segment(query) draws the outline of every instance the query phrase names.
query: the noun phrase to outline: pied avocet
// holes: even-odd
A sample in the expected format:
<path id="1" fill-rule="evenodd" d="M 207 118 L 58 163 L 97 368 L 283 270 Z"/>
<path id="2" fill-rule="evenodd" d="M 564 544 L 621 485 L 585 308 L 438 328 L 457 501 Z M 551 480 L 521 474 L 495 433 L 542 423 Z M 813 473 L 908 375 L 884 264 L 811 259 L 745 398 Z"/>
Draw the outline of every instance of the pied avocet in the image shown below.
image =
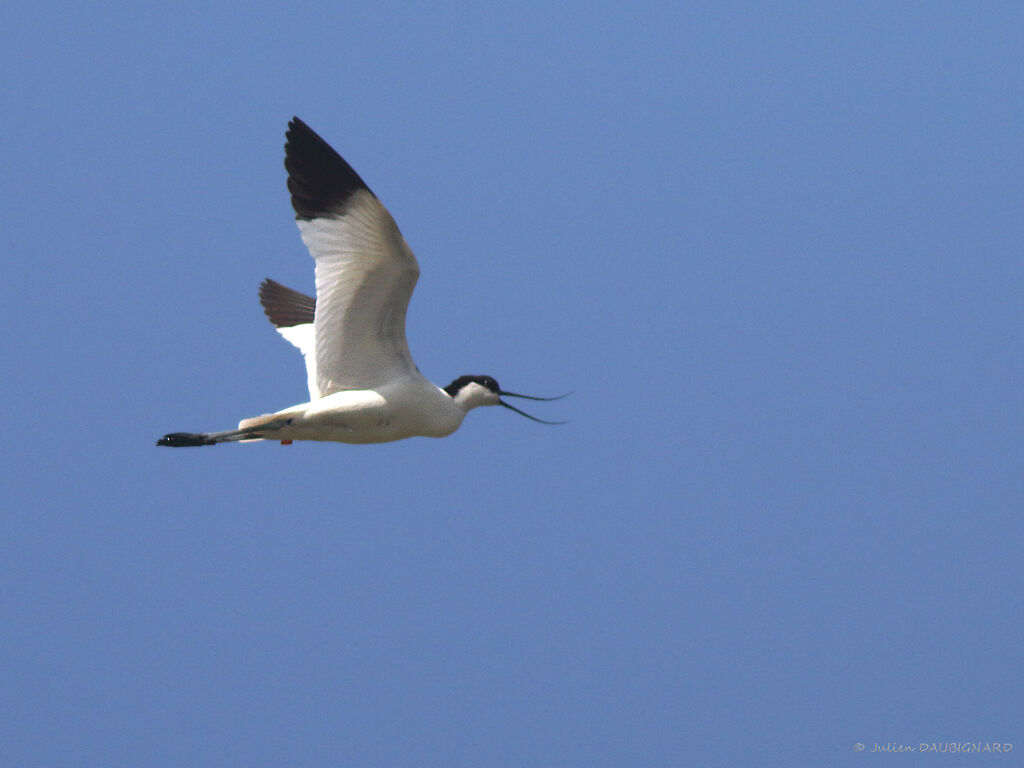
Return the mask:
<path id="1" fill-rule="evenodd" d="M 241 420 L 238 429 L 211 433 L 168 433 L 156 445 L 178 447 L 263 439 L 336 441 L 347 443 L 379 443 L 417 436 L 444 437 L 458 429 L 468 411 L 478 406 L 501 405 L 537 422 L 553 424 L 525 413 L 502 400 L 502 396 L 540 400 L 558 400 L 503 391 L 492 376 L 462 375 L 441 389 L 422 376 L 411 358 L 404 331 L 407 307 L 420 272 L 417 261 L 388 211 L 346 161 L 299 118 L 293 118 L 286 133 L 285 158 L 290 195 L 301 237 L 315 260 L 316 300 L 268 279 L 260 285 L 259 298 L 267 316 L 284 338 L 299 348 L 305 359 L 310 401 L 270 414 Z"/>

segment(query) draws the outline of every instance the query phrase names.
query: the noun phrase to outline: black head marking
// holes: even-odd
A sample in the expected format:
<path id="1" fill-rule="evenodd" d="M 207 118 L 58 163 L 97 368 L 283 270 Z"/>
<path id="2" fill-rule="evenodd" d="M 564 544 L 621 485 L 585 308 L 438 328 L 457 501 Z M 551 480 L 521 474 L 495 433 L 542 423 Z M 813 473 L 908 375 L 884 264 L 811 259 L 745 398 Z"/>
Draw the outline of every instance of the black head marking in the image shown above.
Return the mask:
<path id="1" fill-rule="evenodd" d="M 497 381 L 492 377 L 484 375 L 462 375 L 443 389 L 453 400 L 463 388 L 472 383 L 478 384 L 498 396 L 512 397 L 540 401 L 548 401 L 560 399 L 566 395 L 555 397 L 540 397 L 520 394 L 501 390 Z M 536 422 L 547 424 L 562 424 L 567 423 L 542 420 L 519 409 L 498 397 L 496 401 L 487 404 L 502 406 Z"/>
<path id="2" fill-rule="evenodd" d="M 477 383 L 497 394 L 500 392 L 500 388 L 496 380 L 492 377 L 484 375 L 463 375 L 454 380 L 451 384 L 447 385 L 443 390 L 450 396 L 454 398 L 461 389 L 470 383 Z"/>
<path id="3" fill-rule="evenodd" d="M 287 184 L 297 219 L 308 220 L 339 213 L 352 195 L 361 189 L 373 194 L 357 173 L 334 149 L 299 118 L 295 117 L 290 122 L 286 133 L 285 156 L 285 166 L 289 174 Z"/>

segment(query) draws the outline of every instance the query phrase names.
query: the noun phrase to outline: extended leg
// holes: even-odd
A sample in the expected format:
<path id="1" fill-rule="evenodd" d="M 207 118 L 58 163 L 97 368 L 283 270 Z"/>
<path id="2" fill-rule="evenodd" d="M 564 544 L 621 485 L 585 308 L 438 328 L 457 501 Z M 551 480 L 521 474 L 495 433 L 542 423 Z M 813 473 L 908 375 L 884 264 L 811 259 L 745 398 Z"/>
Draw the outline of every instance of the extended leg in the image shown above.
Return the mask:
<path id="1" fill-rule="evenodd" d="M 265 437 L 265 433 L 281 429 L 291 423 L 292 418 L 280 418 L 254 427 L 210 433 L 189 433 L 181 432 L 168 434 L 159 439 L 156 446 L 184 447 L 212 445 L 224 442 L 231 442 Z"/>

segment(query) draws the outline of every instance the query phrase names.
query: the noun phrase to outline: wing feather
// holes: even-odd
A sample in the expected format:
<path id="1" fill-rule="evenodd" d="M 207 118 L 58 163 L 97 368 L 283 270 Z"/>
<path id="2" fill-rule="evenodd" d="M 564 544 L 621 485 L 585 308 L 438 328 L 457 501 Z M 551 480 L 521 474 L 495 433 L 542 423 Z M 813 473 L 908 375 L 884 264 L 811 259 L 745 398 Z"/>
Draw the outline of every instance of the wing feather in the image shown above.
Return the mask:
<path id="1" fill-rule="evenodd" d="M 267 277 L 259 287 L 259 296 L 261 305 L 269 320 L 277 327 L 287 327 L 314 322 L 315 308 L 315 299 L 285 286 Z"/>
<path id="2" fill-rule="evenodd" d="M 285 164 L 289 172 L 288 186 L 302 239 L 316 261 L 316 296 L 314 320 L 317 387 L 320 397 L 342 390 L 374 388 L 397 376 L 416 371 L 406 342 L 405 321 L 408 304 L 419 275 L 419 265 L 390 214 L 357 174 L 327 143 L 296 118 L 289 125 Z"/>
<path id="3" fill-rule="evenodd" d="M 312 402 L 320 397 L 316 364 L 314 323 L 315 311 L 315 299 L 267 278 L 260 286 L 259 297 L 265 313 L 278 331 L 284 338 L 299 349 L 303 356 L 307 371 L 307 384 Z"/>

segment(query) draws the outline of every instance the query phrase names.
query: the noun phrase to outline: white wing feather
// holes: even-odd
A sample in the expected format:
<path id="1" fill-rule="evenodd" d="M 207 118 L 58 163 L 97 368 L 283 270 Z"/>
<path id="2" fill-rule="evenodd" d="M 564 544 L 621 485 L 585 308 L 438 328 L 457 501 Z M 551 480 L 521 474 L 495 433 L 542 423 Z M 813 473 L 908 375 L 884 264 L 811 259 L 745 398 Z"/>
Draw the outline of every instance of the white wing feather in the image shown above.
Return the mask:
<path id="1" fill-rule="evenodd" d="M 315 349 L 315 331 L 312 322 L 299 325 L 287 327 L 277 327 L 276 330 L 288 341 L 298 348 L 303 355 L 307 371 L 307 383 L 311 401 L 318 399 L 320 395 L 317 376 L 317 369 Z"/>
<path id="2" fill-rule="evenodd" d="M 420 272 L 417 261 L 389 213 L 369 190 L 356 190 L 346 202 L 340 213 L 297 221 L 303 241 L 316 261 L 315 360 L 307 364 L 312 395 L 312 378 L 315 373 L 317 394 L 322 397 L 341 390 L 374 388 L 397 376 L 417 371 L 406 342 L 405 323 L 407 307 Z"/>

